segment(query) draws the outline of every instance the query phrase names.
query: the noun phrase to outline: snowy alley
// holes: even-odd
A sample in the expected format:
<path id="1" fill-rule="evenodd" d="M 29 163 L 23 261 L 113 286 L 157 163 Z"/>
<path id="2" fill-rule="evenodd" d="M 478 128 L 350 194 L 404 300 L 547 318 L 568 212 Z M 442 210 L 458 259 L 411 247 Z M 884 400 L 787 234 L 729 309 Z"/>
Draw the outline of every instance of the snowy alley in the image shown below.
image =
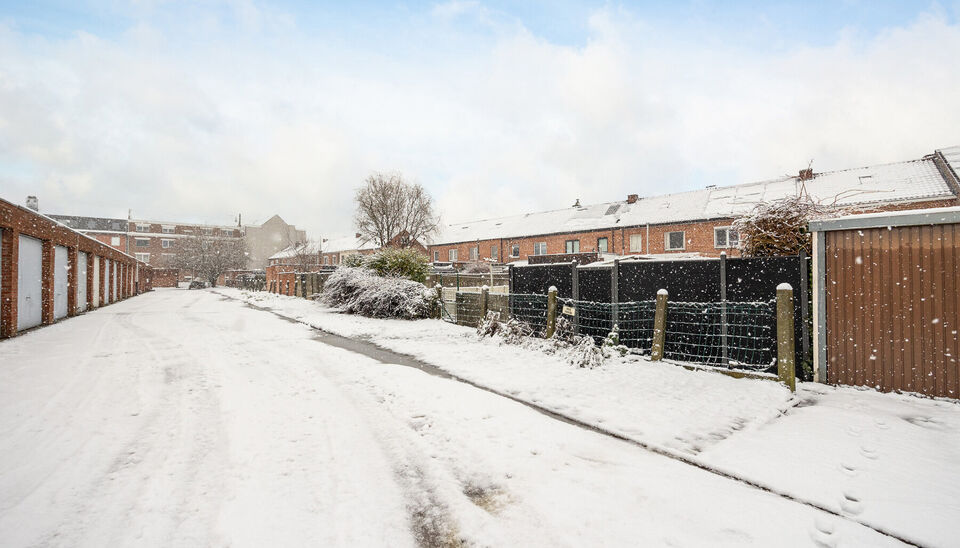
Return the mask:
<path id="1" fill-rule="evenodd" d="M 435 321 L 391 322 L 337 315 L 312 302 L 275 296 L 263 300 L 237 290 L 159 290 L 0 343 L 0 546 L 267 546 L 588 546 L 667 545 L 844 546 L 949 545 L 955 541 L 955 517 L 960 511 L 960 406 L 947 402 L 816 385 L 801 386 L 796 396 L 768 381 L 745 381 L 648 362 L 615 364 L 601 371 L 576 371 L 547 357 L 476 340 L 470 330 Z M 316 330 L 303 323 L 415 356 L 464 379 L 663 451 L 659 452 L 557 419 L 491 391 L 326 344 Z"/>

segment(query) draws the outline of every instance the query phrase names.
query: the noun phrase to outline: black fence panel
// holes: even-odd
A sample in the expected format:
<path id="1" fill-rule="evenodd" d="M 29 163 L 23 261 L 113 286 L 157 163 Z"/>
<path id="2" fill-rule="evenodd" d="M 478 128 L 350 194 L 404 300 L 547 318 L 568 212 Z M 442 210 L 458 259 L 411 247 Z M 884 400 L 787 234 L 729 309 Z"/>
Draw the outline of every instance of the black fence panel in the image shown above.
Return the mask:
<path id="1" fill-rule="evenodd" d="M 611 268 L 578 268 L 579 301 L 606 303 L 611 303 Z"/>
<path id="2" fill-rule="evenodd" d="M 572 298 L 572 282 L 573 274 L 571 264 L 549 264 L 547 265 L 533 265 L 512 267 L 512 276 L 510 292 L 518 294 L 533 294 L 546 295 L 550 286 L 556 286 L 558 290 L 558 296 L 562 298 Z"/>
<path id="3" fill-rule="evenodd" d="M 695 302 L 720 302 L 720 283 L 719 260 L 678 260 L 676 261 L 629 261 L 620 263 L 619 294 L 619 302 L 655 300 L 658 289 L 667 289 L 670 301 Z"/>

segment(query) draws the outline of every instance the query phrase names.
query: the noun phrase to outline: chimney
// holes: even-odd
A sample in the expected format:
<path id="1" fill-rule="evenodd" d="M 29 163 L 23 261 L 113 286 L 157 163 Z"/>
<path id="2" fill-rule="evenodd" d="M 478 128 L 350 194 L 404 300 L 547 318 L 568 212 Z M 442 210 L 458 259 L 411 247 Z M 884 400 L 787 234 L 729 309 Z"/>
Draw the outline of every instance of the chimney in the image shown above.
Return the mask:
<path id="1" fill-rule="evenodd" d="M 808 169 L 803 169 L 799 171 L 799 181 L 805 181 L 809 180 L 813 178 L 813 172 L 812 168 L 806 168 Z"/>
<path id="2" fill-rule="evenodd" d="M 575 202 L 572 207 L 577 208 L 581 207 L 580 200 L 577 198 Z"/>
<path id="3" fill-rule="evenodd" d="M 26 206 L 31 209 L 35 211 L 39 211 L 38 197 L 34 196 L 28 196 L 26 199 Z"/>
<path id="4" fill-rule="evenodd" d="M 629 194 L 627 197 L 627 204 L 633 204 L 637 202 L 638 200 L 638 195 L 636 194 Z"/>

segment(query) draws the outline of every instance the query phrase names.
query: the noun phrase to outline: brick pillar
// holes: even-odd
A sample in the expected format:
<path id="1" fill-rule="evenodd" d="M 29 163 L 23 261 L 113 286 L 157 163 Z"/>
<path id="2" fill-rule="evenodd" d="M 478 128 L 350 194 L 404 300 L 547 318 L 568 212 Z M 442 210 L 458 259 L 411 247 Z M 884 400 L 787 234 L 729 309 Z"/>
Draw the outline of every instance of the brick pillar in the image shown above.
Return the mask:
<path id="1" fill-rule="evenodd" d="M 0 337 L 10 337 L 16 335 L 17 331 L 18 301 L 18 277 L 19 231 L 5 229 L 0 232 L 2 239 L 2 255 L 0 255 L 0 281 L 2 285 L 0 289 L 0 298 L 3 302 L 2 313 L 0 313 Z"/>
<path id="2" fill-rule="evenodd" d="M 86 297 L 87 301 L 87 311 L 92 310 L 94 306 L 94 254 L 88 251 L 87 255 L 87 293 Z"/>
<path id="3" fill-rule="evenodd" d="M 53 242 L 45 239 L 42 243 L 42 294 L 41 298 L 42 306 L 42 324 L 52 324 L 54 320 L 54 281 L 55 251 Z"/>
<path id="4" fill-rule="evenodd" d="M 78 269 L 78 249 L 71 246 L 68 250 L 68 316 L 73 316 L 77 314 Z"/>

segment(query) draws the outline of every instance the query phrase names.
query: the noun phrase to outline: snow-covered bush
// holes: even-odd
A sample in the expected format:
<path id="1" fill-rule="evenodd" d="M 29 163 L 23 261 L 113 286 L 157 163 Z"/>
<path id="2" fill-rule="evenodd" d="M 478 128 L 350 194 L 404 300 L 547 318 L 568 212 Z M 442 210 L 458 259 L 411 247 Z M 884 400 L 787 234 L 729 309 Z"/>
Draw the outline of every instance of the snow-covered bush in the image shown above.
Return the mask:
<path id="1" fill-rule="evenodd" d="M 378 276 L 371 271 L 364 268 L 340 267 L 330 275 L 324 287 L 322 301 L 328 305 L 338 307 L 345 312 L 380 318 L 420 319 L 429 317 L 434 306 L 435 294 L 427 289 L 420 283 L 404 279 Z"/>
<path id="2" fill-rule="evenodd" d="M 604 357 L 624 356 L 629 352 L 629 348 L 622 344 L 621 344 L 619 336 L 619 326 L 615 324 L 612 330 L 604 340 L 601 349 Z"/>
<path id="3" fill-rule="evenodd" d="M 534 336 L 534 330 L 528 323 L 512 318 L 504 322 L 493 315 L 489 315 L 478 323 L 477 333 L 481 337 L 490 337 L 499 336 L 504 344 L 518 345 L 550 355 L 557 355 L 562 357 L 569 363 L 579 367 L 592 368 L 601 365 L 606 355 L 595 343 L 592 337 L 573 335 L 571 329 L 563 329 L 559 322 L 567 320 L 558 317 L 558 329 L 555 336 L 549 339 L 544 339 Z"/>
<path id="4" fill-rule="evenodd" d="M 352 268 L 361 267 L 364 265 L 365 259 L 364 255 L 358 254 L 352 254 L 345 257 L 342 261 L 341 266 L 351 267 Z"/>
<path id="5" fill-rule="evenodd" d="M 365 260 L 364 266 L 375 271 L 379 276 L 404 278 L 421 283 L 425 282 L 428 269 L 428 258 L 414 248 L 401 249 L 389 247 L 379 251 Z"/>
<path id="6" fill-rule="evenodd" d="M 579 337 L 567 353 L 567 361 L 572 365 L 583 368 L 594 368 L 602 365 L 604 359 L 608 357 L 595 343 L 592 337 L 588 336 Z"/>

